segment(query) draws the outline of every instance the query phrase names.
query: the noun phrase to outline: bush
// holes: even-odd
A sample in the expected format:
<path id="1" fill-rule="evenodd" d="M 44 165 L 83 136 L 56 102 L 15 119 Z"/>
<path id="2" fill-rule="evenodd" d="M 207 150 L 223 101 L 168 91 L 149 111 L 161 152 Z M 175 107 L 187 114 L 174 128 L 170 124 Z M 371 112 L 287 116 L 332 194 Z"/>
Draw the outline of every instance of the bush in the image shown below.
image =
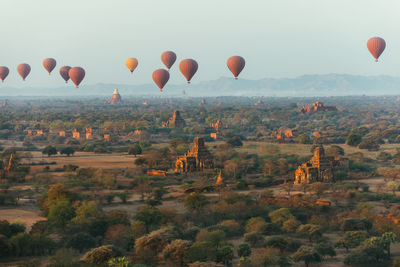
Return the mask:
<path id="1" fill-rule="evenodd" d="M 119 254 L 112 246 L 102 246 L 93 249 L 87 252 L 81 259 L 83 261 L 89 264 L 91 264 L 95 266 L 100 266 L 106 263 L 111 259 L 116 257 L 120 255 Z"/>

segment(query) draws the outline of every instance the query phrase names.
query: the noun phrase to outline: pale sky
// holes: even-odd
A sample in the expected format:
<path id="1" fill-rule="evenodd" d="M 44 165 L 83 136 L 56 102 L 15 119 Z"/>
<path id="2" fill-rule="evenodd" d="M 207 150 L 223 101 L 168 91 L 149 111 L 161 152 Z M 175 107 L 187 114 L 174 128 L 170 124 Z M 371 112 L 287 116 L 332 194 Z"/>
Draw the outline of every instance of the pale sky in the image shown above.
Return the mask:
<path id="1" fill-rule="evenodd" d="M 56 87 L 64 85 L 58 71 L 62 65 L 80 66 L 86 69 L 86 77 L 82 84 L 108 83 L 137 84 L 152 83 L 151 71 L 163 67 L 159 55 L 166 50 L 176 51 L 178 59 L 171 71 L 170 83 L 183 83 L 184 79 L 178 70 L 179 61 L 185 58 L 194 58 L 199 64 L 199 70 L 193 79 L 194 83 L 231 75 L 226 66 L 226 59 L 232 55 L 242 55 L 246 60 L 246 66 L 240 77 L 247 79 L 258 79 L 268 77 L 293 77 L 305 74 L 341 73 L 367 75 L 387 74 L 400 77 L 400 0 L 395 0 L 109 0 L 2 0 L 1 4 L 0 29 L 0 64 L 10 67 L 10 73 L 3 86 L 35 86 Z M 380 36 L 386 40 L 387 46 L 378 65 L 366 49 L 366 41 L 372 36 Z M 24 83 L 17 73 L 16 67 L 20 63 L 29 63 L 33 71 Z M 53 56 L 57 61 L 57 66 L 50 78 L 42 66 L 42 59 Z M 132 76 L 123 63 L 127 57 L 137 57 L 140 64 Z"/>

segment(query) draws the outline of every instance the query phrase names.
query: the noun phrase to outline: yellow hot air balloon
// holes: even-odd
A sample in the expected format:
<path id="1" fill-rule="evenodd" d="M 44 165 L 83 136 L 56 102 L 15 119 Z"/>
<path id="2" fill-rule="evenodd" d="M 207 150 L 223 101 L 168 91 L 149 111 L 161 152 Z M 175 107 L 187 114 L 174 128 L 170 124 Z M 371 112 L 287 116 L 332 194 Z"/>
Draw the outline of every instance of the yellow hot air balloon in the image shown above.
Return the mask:
<path id="1" fill-rule="evenodd" d="M 138 65 L 138 60 L 135 58 L 128 58 L 125 62 L 125 63 L 127 67 L 131 72 L 132 74 L 133 72 L 136 68 Z"/>

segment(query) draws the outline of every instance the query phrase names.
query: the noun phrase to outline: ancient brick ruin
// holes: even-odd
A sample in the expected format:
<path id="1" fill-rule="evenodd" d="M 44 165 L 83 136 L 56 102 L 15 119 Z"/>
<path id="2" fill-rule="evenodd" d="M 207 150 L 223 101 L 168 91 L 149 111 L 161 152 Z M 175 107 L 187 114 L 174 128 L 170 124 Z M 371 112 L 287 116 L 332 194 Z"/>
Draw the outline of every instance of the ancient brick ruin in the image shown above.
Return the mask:
<path id="1" fill-rule="evenodd" d="M 180 113 L 178 110 L 174 110 L 173 115 L 167 122 L 162 123 L 163 128 L 164 127 L 175 128 L 183 128 L 187 125 L 186 124 L 184 120 L 180 115 Z"/>
<path id="2" fill-rule="evenodd" d="M 295 179 L 294 183 L 297 184 L 319 182 L 330 182 L 334 181 L 334 173 L 338 171 L 348 169 L 349 164 L 349 160 L 347 158 L 335 157 L 326 156 L 324 149 L 322 145 L 316 147 L 314 151 L 313 156 L 310 161 L 302 164 L 295 172 Z"/>
<path id="3" fill-rule="evenodd" d="M 195 137 L 193 144 L 190 150 L 185 153 L 185 155 L 178 157 L 175 164 L 175 172 L 190 172 L 201 171 L 207 169 L 213 168 L 214 164 L 212 155 L 205 146 L 203 138 Z"/>
<path id="4" fill-rule="evenodd" d="M 321 102 L 317 102 L 319 101 L 312 103 L 312 106 L 302 106 L 302 108 L 298 111 L 301 113 L 309 113 L 320 112 L 333 111 L 337 111 L 337 110 L 336 106 L 326 106 Z"/>

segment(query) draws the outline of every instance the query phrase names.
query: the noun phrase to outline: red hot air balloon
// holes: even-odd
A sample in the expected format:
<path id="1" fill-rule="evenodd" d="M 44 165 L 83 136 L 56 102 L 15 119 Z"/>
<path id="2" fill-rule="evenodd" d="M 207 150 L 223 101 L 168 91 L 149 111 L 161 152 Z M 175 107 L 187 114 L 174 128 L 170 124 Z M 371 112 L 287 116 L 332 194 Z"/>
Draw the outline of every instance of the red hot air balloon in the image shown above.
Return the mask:
<path id="1" fill-rule="evenodd" d="M 59 73 L 60 71 L 60 74 L 65 81 L 67 84 L 69 79 L 70 79 L 69 74 L 69 70 L 72 68 L 69 66 L 63 66 L 62 68 L 61 66 Z"/>
<path id="2" fill-rule="evenodd" d="M 176 60 L 176 58 L 177 58 L 175 53 L 171 51 L 165 51 L 167 52 L 163 52 L 161 56 L 161 59 L 163 63 L 167 68 L 169 71 L 171 67 L 172 67 Z"/>
<path id="3" fill-rule="evenodd" d="M 84 78 L 85 76 L 85 70 L 83 68 L 79 67 L 74 67 L 70 69 L 68 73 L 70 78 L 76 86 L 76 88 L 79 88 L 79 85 Z"/>
<path id="4" fill-rule="evenodd" d="M 245 66 L 245 61 L 243 57 L 237 56 L 231 56 L 227 61 L 227 65 L 230 71 L 231 71 L 235 78 L 235 80 L 237 80 L 239 75 Z"/>
<path id="5" fill-rule="evenodd" d="M 44 68 L 48 71 L 49 75 L 50 75 L 52 71 L 56 66 L 56 60 L 52 58 L 46 58 L 45 60 L 44 58 L 42 65 L 43 63 Z"/>
<path id="6" fill-rule="evenodd" d="M 192 59 L 185 59 L 181 61 L 179 65 L 179 69 L 186 79 L 189 84 L 190 82 L 190 81 L 194 75 L 197 71 L 198 67 L 198 65 L 196 61 Z"/>
<path id="7" fill-rule="evenodd" d="M 164 69 L 158 69 L 154 71 L 152 75 L 153 80 L 159 88 L 161 92 L 163 88 L 168 81 L 170 76 L 168 71 Z"/>
<path id="8" fill-rule="evenodd" d="M 26 78 L 29 74 L 31 70 L 31 68 L 29 64 L 23 63 L 24 64 L 20 64 L 17 66 L 17 70 L 19 74 L 23 79 L 25 81 Z"/>
<path id="9" fill-rule="evenodd" d="M 4 81 L 5 80 L 9 73 L 9 71 L 8 67 L 5 66 L 1 66 L 0 69 L 0 78 L 2 81 L 3 83 Z"/>
<path id="10" fill-rule="evenodd" d="M 378 62 L 378 59 L 385 49 L 386 45 L 386 43 L 384 39 L 379 37 L 372 37 L 374 38 L 370 38 L 367 43 L 367 47 L 370 52 L 375 59 L 376 62 Z"/>

